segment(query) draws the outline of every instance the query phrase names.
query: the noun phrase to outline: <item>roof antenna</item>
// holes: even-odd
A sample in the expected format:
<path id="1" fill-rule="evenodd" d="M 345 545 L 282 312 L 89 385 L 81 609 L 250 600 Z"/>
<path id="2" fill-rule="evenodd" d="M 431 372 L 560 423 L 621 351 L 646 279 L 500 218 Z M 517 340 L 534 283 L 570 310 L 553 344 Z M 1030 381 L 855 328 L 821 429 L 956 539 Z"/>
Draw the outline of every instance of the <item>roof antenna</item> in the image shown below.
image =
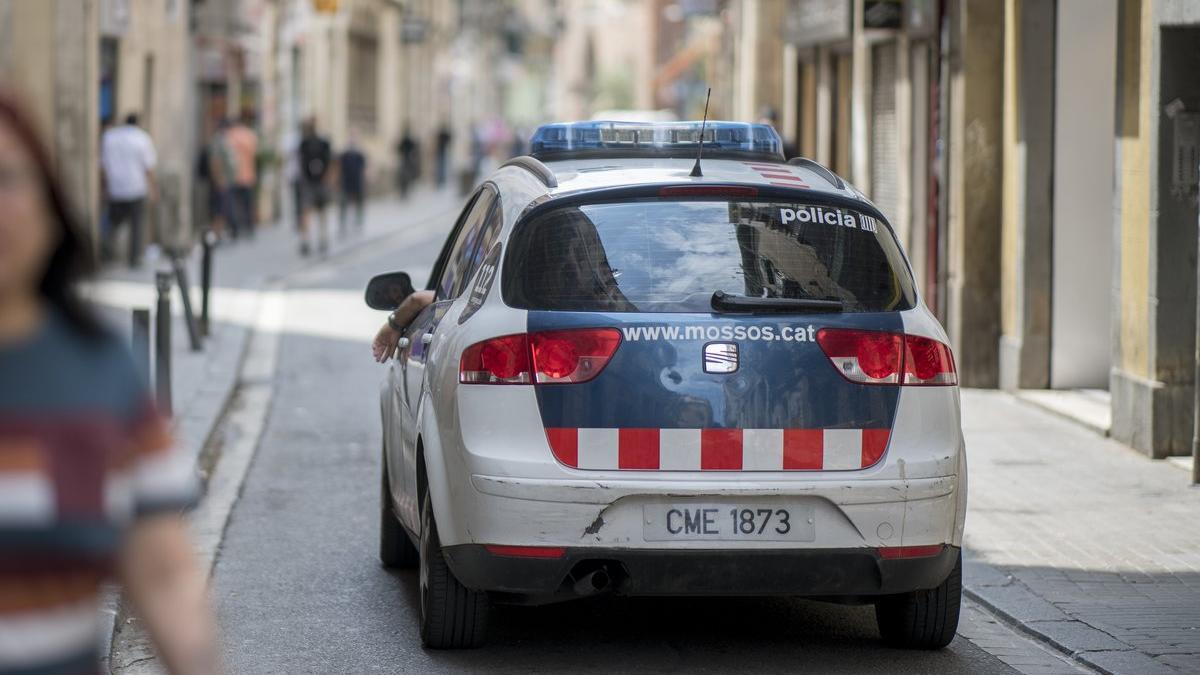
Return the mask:
<path id="1" fill-rule="evenodd" d="M 707 90 L 705 107 L 700 137 L 698 146 L 697 157 L 694 165 L 689 175 L 692 177 L 702 177 L 701 162 L 705 130 L 710 96 L 711 98 L 711 86 Z"/>

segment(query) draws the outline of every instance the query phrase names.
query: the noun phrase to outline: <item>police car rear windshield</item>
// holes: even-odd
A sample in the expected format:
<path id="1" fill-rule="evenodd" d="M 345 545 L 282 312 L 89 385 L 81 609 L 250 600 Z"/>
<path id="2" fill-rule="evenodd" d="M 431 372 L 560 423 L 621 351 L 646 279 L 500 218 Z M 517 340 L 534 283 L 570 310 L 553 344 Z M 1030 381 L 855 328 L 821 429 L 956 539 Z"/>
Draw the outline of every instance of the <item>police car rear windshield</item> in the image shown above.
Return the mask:
<path id="1" fill-rule="evenodd" d="M 512 307 L 539 310 L 628 312 L 710 312 L 714 292 L 759 298 L 838 300 L 846 312 L 874 312 L 910 309 L 915 301 L 914 285 L 894 237 L 882 222 L 853 210 L 796 203 L 710 200 L 706 201 L 639 201 L 561 207 L 518 225 L 510 243 L 502 283 L 504 299 Z"/>

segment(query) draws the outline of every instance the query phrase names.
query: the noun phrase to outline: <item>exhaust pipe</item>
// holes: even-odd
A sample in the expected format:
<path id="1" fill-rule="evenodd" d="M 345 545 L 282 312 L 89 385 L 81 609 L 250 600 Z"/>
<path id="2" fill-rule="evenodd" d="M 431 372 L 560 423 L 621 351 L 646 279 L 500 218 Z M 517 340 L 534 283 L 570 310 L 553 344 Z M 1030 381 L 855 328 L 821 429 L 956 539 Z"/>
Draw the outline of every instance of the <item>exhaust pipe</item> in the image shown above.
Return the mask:
<path id="1" fill-rule="evenodd" d="M 578 595 L 582 596 L 591 595 L 601 592 L 607 589 L 611 583 L 611 577 L 604 568 L 600 568 L 585 575 L 576 581 L 573 586 L 574 592 Z"/>

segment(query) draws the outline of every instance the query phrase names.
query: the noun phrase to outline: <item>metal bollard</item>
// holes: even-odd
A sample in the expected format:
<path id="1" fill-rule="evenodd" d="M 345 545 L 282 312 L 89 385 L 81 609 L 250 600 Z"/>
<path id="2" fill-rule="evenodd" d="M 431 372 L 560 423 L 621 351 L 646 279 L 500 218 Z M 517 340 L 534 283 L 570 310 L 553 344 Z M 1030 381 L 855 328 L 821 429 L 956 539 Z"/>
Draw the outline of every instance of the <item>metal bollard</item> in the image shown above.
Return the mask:
<path id="1" fill-rule="evenodd" d="M 167 416 L 172 416 L 171 358 L 172 354 L 171 339 L 171 327 L 170 292 L 174 276 L 171 272 L 159 271 L 155 275 L 157 295 L 155 337 L 155 366 L 156 396 L 160 412 Z"/>
<path id="2" fill-rule="evenodd" d="M 171 262 L 181 295 L 182 306 L 191 349 L 193 352 L 200 351 L 202 347 L 200 333 L 192 308 L 189 284 L 185 266 L 181 257 L 177 255 L 171 255 Z"/>
<path id="3" fill-rule="evenodd" d="M 200 332 L 203 337 L 208 337 L 210 333 L 209 308 L 210 291 L 212 278 L 212 251 L 215 241 L 215 235 L 211 230 L 207 230 L 201 238 L 202 250 L 201 281 L 201 299 Z"/>
<path id="4" fill-rule="evenodd" d="M 145 308 L 132 309 L 132 323 L 131 346 L 136 365 L 143 380 L 147 392 L 150 387 L 150 310 Z"/>

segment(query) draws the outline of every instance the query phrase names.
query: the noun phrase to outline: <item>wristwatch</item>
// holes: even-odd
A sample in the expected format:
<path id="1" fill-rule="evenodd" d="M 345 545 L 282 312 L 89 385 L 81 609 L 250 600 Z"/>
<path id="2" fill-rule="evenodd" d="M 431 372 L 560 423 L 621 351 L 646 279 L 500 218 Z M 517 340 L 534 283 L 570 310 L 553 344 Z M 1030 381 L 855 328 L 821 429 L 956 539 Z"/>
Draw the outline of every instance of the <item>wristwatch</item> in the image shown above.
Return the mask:
<path id="1" fill-rule="evenodd" d="M 405 326 L 398 324 L 395 320 L 395 312 L 393 312 L 388 314 L 387 319 L 387 323 L 392 329 L 398 333 L 403 332 Z"/>

